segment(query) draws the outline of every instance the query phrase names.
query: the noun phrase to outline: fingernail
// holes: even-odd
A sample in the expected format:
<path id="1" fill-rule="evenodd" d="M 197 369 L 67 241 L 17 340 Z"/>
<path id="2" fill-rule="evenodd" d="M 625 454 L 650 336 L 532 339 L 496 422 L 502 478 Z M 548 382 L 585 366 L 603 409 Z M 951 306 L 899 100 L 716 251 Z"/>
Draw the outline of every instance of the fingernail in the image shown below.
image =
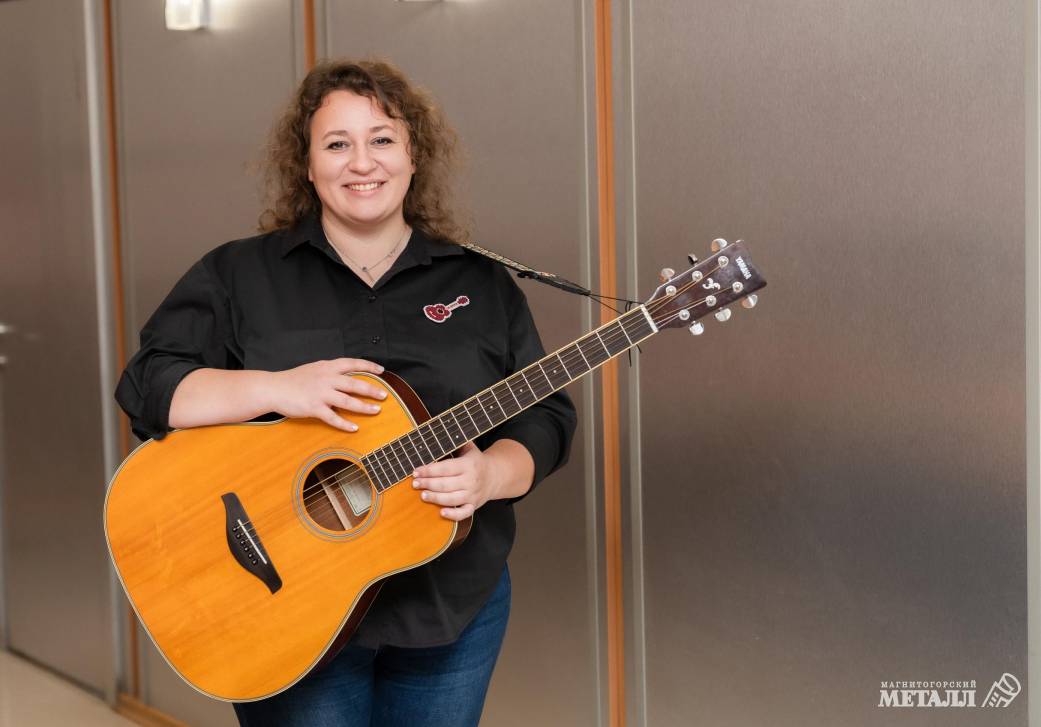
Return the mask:
<path id="1" fill-rule="evenodd" d="M 412 485 L 414 489 L 418 489 L 420 486 L 418 479 L 414 479 Z"/>
<path id="2" fill-rule="evenodd" d="M 376 405 L 370 405 L 370 411 L 376 412 L 380 411 L 380 406 Z"/>
<path id="3" fill-rule="evenodd" d="M 378 398 L 382 400 L 387 398 L 387 394 L 385 391 L 380 391 L 378 394 Z"/>
<path id="4" fill-rule="evenodd" d="M 427 492 L 425 491 L 423 492 L 422 492 L 420 496 L 423 501 L 427 500 Z"/>
<path id="5" fill-rule="evenodd" d="M 378 371 L 378 373 L 382 373 L 385 370 L 383 366 L 379 365 L 377 365 Z"/>
<path id="6" fill-rule="evenodd" d="M 348 427 L 349 431 L 353 432 L 358 430 L 358 426 L 354 424 L 349 424 Z"/>
<path id="7" fill-rule="evenodd" d="M 446 509 L 442 509 L 440 512 L 441 516 L 446 517 L 447 517 L 448 512 Z"/>

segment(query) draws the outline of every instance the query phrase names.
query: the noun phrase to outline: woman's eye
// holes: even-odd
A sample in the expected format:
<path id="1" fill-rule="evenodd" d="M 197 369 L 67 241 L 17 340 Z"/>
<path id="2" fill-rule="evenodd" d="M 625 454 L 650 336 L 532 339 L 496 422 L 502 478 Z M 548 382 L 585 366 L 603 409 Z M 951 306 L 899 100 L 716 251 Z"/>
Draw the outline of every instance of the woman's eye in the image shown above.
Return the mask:
<path id="1" fill-rule="evenodd" d="M 334 141 L 327 145 L 326 149 L 341 149 L 346 147 L 346 142 L 341 140 L 337 140 L 339 141 Z"/>
<path id="2" fill-rule="evenodd" d="M 379 146 L 385 146 L 394 143 L 393 140 L 387 137 L 379 137 L 381 138 L 374 139 L 373 143 Z"/>

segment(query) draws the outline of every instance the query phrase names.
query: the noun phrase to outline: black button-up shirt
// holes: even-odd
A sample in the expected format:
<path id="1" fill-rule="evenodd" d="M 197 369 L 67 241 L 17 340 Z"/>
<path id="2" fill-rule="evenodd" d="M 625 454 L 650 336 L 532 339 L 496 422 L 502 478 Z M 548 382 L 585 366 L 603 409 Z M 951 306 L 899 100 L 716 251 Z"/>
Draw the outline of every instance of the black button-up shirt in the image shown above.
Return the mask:
<path id="1" fill-rule="evenodd" d="M 344 264 L 327 240 L 316 217 L 295 227 L 221 245 L 195 264 L 175 286 L 141 331 L 141 350 L 128 362 L 115 395 L 140 439 L 165 437 L 173 392 L 185 375 L 198 368 L 283 370 L 317 360 L 351 357 L 368 359 L 405 378 L 434 416 L 545 355 L 523 293 L 501 265 L 457 246 L 431 239 L 417 229 L 393 265 L 371 289 Z M 428 564 L 388 578 L 354 639 L 362 645 L 425 646 L 453 641 L 492 593 L 500 577 L 513 542 L 515 523 L 511 500 L 493 500 L 479 510 L 467 540 Z M 564 392 L 557 392 L 476 440 L 482 450 L 503 437 L 521 442 L 534 458 L 536 483 L 566 461 L 576 422 L 575 408 Z M 449 311 L 429 307 L 456 303 Z"/>

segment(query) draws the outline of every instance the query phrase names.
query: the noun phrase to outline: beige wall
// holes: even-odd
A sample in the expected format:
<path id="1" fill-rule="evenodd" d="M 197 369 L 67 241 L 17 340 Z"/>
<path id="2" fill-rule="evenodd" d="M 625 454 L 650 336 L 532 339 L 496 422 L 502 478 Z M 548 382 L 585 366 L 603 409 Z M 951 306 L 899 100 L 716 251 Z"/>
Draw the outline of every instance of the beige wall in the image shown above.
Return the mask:
<path id="1" fill-rule="evenodd" d="M 770 282 L 759 307 L 696 338 L 672 331 L 647 343 L 632 370 L 623 365 L 623 455 L 625 463 L 626 691 L 629 725 L 931 724 L 936 711 L 878 709 L 879 680 L 976 679 L 984 692 L 1006 670 L 1026 681 L 1026 478 L 1025 421 L 1023 4 L 1012 0 L 907 3 L 615 1 L 613 54 L 620 276 L 633 298 L 647 297 L 661 266 L 682 267 L 688 251 L 703 255 L 712 237 L 744 237 Z M 0 343 L 11 364 L 0 370 L 0 551 L 11 646 L 101 692 L 115 679 L 107 569 L 98 523 L 104 478 L 99 421 L 114 379 L 98 369 L 104 319 L 95 313 L 89 164 L 83 21 L 54 22 L 54 5 L 18 0 L 0 5 L 0 93 L 12 102 L 2 108 L 0 320 L 24 332 Z M 318 46 L 330 55 L 385 54 L 435 92 L 471 152 L 467 181 L 481 243 L 534 265 L 596 284 L 597 254 L 592 0 L 479 0 L 433 3 L 318 1 Z M 116 89 L 128 342 L 188 263 L 219 242 L 250 234 L 257 218 L 259 178 L 252 171 L 271 121 L 302 73 L 300 0 L 213 0 L 214 27 L 199 33 L 167 32 L 159 0 L 114 2 Z M 606 723 L 598 400 L 589 382 L 573 391 L 583 419 L 569 466 L 519 507 L 512 624 L 489 698 L 486 725 L 597 725 Z M 192 725 L 233 725 L 230 709 L 196 694 L 176 677 L 142 635 L 143 700 Z M 548 349 L 573 340 L 598 312 L 562 292 L 527 286 Z M 987 716 L 987 724 L 1026 724 L 1025 698 Z M 979 712 L 947 711 L 944 724 L 982 724 Z"/>

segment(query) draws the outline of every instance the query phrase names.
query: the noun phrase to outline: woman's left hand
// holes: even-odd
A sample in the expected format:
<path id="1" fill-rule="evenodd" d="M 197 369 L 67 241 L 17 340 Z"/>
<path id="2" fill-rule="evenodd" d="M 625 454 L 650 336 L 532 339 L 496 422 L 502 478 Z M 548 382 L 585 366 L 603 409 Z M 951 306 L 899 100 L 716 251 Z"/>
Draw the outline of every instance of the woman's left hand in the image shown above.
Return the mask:
<path id="1" fill-rule="evenodd" d="M 459 451 L 459 455 L 417 468 L 413 480 L 413 487 L 422 490 L 421 496 L 424 501 L 441 506 L 441 515 L 447 519 L 459 521 L 473 515 L 476 510 L 488 501 L 497 497 L 497 482 L 495 478 L 493 458 L 485 454 L 472 442 L 467 442 Z"/>

